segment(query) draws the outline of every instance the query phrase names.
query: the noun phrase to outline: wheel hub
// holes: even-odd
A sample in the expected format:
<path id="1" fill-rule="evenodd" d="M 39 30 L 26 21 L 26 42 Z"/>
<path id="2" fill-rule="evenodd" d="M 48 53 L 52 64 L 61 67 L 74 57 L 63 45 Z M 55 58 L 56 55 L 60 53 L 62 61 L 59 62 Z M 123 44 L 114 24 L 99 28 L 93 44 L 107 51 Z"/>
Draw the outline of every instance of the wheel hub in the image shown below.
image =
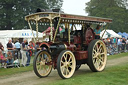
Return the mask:
<path id="1" fill-rule="evenodd" d="M 45 65 L 45 60 L 43 61 L 42 62 L 41 60 L 40 65 Z"/>
<path id="2" fill-rule="evenodd" d="M 64 66 L 66 67 L 69 67 L 69 63 L 67 62 L 66 61 Z"/>

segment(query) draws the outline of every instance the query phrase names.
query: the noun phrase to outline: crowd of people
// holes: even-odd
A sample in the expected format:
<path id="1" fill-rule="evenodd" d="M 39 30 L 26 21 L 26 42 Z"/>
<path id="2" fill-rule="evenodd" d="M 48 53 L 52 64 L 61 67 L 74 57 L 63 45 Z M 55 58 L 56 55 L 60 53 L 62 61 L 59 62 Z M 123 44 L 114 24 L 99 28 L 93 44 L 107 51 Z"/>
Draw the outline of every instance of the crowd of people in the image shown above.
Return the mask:
<path id="1" fill-rule="evenodd" d="M 33 53 L 33 51 L 34 49 L 36 53 L 38 47 L 40 46 L 37 44 L 35 45 L 31 40 L 28 44 L 28 42 L 25 38 L 22 43 L 19 43 L 19 39 L 18 41 L 17 39 L 15 43 L 12 42 L 12 40 L 9 40 L 7 44 L 7 50 L 9 51 L 5 52 L 4 49 L 4 48 L 1 42 L 0 43 L 0 59 L 1 67 L 7 68 L 7 66 L 14 65 L 14 61 L 17 61 L 18 66 L 23 66 L 23 67 L 31 65 L 30 64 L 31 57 Z"/>
<path id="2" fill-rule="evenodd" d="M 121 38 L 117 38 L 112 37 L 104 39 L 103 39 L 106 45 L 107 49 L 108 53 L 107 51 L 108 55 L 111 55 L 124 52 L 128 51 L 128 38 L 126 39 L 125 37 Z M 101 27 L 101 25 L 97 25 L 96 29 L 94 29 L 95 37 L 95 39 L 100 39 L 100 34 L 102 25 Z"/>
<path id="3" fill-rule="evenodd" d="M 108 55 L 111 55 L 119 53 L 126 52 L 128 51 L 128 39 L 124 38 L 125 37 L 121 38 L 117 38 L 111 37 L 112 38 L 103 39 L 106 45 L 108 53 Z"/>

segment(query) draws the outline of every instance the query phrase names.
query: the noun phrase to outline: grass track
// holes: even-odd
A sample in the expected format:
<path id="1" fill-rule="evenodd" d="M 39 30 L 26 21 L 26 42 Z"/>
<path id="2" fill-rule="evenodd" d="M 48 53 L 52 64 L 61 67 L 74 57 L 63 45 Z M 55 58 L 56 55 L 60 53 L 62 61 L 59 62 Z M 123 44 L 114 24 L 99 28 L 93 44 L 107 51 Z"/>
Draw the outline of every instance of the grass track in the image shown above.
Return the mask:
<path id="1" fill-rule="evenodd" d="M 0 77 L 8 75 L 11 75 L 24 72 L 31 71 L 33 70 L 33 66 L 31 65 L 27 67 L 15 68 L 11 68 L 3 69 L 5 68 L 0 68 Z M 113 59 L 121 57 L 128 56 L 128 53 L 120 53 L 122 54 L 112 55 L 108 56 L 108 60 L 111 59 Z M 32 59 L 33 61 L 33 58 Z M 105 71 L 106 71 L 106 70 L 105 69 Z"/>

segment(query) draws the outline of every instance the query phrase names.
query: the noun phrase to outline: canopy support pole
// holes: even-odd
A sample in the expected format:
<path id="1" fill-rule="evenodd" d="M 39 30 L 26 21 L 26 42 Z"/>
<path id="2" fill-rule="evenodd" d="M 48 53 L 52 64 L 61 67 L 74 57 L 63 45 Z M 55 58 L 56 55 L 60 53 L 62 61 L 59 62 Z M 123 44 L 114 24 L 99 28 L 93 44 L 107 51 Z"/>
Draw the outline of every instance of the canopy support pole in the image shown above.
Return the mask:
<path id="1" fill-rule="evenodd" d="M 28 19 L 28 23 L 30 28 L 32 32 L 32 34 L 34 38 L 34 44 L 36 42 L 34 34 L 31 26 L 29 21 Z"/>
<path id="2" fill-rule="evenodd" d="M 103 38 L 104 34 L 105 33 L 107 28 L 108 28 L 108 23 L 103 34 L 102 35 L 101 40 Z"/>
<path id="3" fill-rule="evenodd" d="M 68 41 L 70 45 L 70 28 L 69 24 L 67 24 L 68 26 L 67 25 L 68 29 Z"/>
<path id="4" fill-rule="evenodd" d="M 40 41 L 38 39 L 38 21 L 36 19 L 36 41 Z"/>
<path id="5" fill-rule="evenodd" d="M 59 21 L 57 25 L 56 31 L 54 37 L 53 42 L 54 44 L 55 39 L 59 26 L 61 19 L 60 17 L 59 20 Z"/>
<path id="6" fill-rule="evenodd" d="M 51 42 L 53 38 L 53 34 L 52 23 L 52 19 L 50 19 L 50 25 L 51 29 L 50 36 L 51 34 L 50 38 Z"/>

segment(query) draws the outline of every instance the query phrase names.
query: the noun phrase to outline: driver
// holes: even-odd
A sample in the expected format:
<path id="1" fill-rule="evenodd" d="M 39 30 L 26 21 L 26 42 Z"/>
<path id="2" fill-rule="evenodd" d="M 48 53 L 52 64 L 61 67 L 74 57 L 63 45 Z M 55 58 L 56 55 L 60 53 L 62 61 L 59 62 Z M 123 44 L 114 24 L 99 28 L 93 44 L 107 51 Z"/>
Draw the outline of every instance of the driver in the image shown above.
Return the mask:
<path id="1" fill-rule="evenodd" d="M 100 39 L 101 26 L 102 25 L 97 25 L 96 29 L 94 29 L 95 37 L 95 39 Z"/>

